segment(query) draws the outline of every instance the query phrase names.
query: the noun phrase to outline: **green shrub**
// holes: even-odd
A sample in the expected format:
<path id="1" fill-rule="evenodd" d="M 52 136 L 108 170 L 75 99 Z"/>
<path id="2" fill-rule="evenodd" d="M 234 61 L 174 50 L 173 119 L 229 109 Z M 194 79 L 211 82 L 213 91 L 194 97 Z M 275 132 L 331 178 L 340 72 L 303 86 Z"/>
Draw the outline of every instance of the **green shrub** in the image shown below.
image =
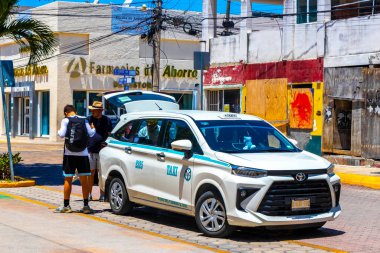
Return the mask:
<path id="1" fill-rule="evenodd" d="M 11 175 L 9 163 L 9 157 L 8 153 L 2 153 L 4 154 L 0 154 L 0 180 L 9 180 L 11 177 Z M 12 155 L 13 164 L 15 165 L 21 162 L 22 160 L 21 156 L 20 158 L 20 153 L 15 153 L 17 154 Z"/>

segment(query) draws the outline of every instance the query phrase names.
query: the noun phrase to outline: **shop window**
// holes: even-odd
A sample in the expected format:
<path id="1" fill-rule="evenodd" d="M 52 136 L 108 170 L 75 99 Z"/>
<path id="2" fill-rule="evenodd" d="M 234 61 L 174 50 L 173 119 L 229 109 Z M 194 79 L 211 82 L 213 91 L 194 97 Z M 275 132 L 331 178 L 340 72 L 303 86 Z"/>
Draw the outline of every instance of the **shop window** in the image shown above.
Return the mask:
<path id="1" fill-rule="evenodd" d="M 353 17 L 363 16 L 375 14 L 380 12 L 380 0 L 365 0 L 361 1 L 353 0 L 332 0 L 331 3 L 331 16 L 332 20 L 343 19 L 345 19 Z"/>
<path id="2" fill-rule="evenodd" d="M 181 110 L 191 110 L 192 108 L 192 94 L 187 94 L 176 93 L 172 94 L 168 94 L 174 97 L 177 103 L 178 103 Z"/>
<path id="3" fill-rule="evenodd" d="M 208 103 L 207 107 L 209 111 L 223 111 L 227 112 L 240 113 L 240 89 L 233 89 L 231 90 L 224 90 L 212 91 L 208 91 L 207 96 L 207 103 Z"/>
<path id="4" fill-rule="evenodd" d="M 73 94 L 73 104 L 77 111 L 77 114 L 83 116 L 87 115 L 86 114 L 86 103 L 87 105 L 86 96 L 86 92 L 84 91 L 74 91 Z"/>
<path id="5" fill-rule="evenodd" d="M 42 97 L 41 116 L 41 136 L 48 135 L 49 135 L 49 129 L 50 123 L 49 125 L 50 117 L 50 99 L 49 92 L 42 92 Z"/>
<path id="6" fill-rule="evenodd" d="M 317 0 L 297 0 L 297 23 L 299 24 L 303 23 L 316 22 L 317 20 Z"/>

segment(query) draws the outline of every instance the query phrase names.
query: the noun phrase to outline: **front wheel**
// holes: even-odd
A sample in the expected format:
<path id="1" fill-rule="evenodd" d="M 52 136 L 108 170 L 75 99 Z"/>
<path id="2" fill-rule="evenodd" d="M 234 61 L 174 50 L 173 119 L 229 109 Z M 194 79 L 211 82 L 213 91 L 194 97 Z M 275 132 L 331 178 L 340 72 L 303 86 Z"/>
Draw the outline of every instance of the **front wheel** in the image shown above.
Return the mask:
<path id="1" fill-rule="evenodd" d="M 221 196 L 211 191 L 207 191 L 201 195 L 196 204 L 195 215 L 196 223 L 199 229 L 206 235 L 212 237 L 224 237 L 229 235 L 233 231 L 232 227 L 228 224 L 225 206 Z"/>
<path id="2" fill-rule="evenodd" d="M 128 192 L 127 194 L 126 188 L 123 182 L 120 178 L 113 178 L 111 181 L 109 191 L 109 198 L 110 206 L 113 212 L 118 215 L 127 214 L 131 212 L 133 208 L 133 204 L 129 199 Z"/>

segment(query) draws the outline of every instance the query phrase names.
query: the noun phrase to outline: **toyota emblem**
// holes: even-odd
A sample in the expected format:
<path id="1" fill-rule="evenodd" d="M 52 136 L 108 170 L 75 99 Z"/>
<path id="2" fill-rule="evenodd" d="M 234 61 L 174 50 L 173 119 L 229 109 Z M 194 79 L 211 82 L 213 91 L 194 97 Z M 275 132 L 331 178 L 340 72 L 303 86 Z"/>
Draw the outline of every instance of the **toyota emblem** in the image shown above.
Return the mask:
<path id="1" fill-rule="evenodd" d="M 298 182 L 302 182 L 306 180 L 307 178 L 306 174 L 302 172 L 299 173 L 298 172 L 295 176 L 295 178 Z"/>

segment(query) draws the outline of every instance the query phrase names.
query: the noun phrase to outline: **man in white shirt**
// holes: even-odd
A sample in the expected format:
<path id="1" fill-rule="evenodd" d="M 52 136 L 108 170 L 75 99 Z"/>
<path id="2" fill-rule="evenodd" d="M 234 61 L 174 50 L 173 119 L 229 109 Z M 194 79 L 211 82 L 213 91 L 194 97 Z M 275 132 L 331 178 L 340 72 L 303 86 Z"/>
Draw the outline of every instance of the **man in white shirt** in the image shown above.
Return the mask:
<path id="1" fill-rule="evenodd" d="M 69 204 L 72 186 L 72 180 L 76 170 L 81 181 L 84 206 L 81 212 L 88 214 L 92 212 L 92 209 L 88 206 L 89 184 L 89 177 L 91 174 L 90 165 L 88 155 L 87 144 L 86 142 L 82 151 L 79 147 L 77 152 L 69 150 L 72 143 L 67 141 L 77 133 L 73 133 L 73 127 L 70 126 L 70 121 L 80 123 L 82 119 L 84 120 L 86 132 L 84 138 L 93 137 L 96 131 L 92 128 L 84 117 L 77 116 L 75 107 L 71 105 L 65 105 L 64 110 L 65 118 L 61 122 L 61 127 L 58 132 L 59 137 L 67 139 L 65 141 L 63 165 L 64 187 L 64 205 L 57 208 L 55 211 L 62 213 L 71 213 L 72 211 Z M 71 127 L 68 131 L 68 126 Z"/>

